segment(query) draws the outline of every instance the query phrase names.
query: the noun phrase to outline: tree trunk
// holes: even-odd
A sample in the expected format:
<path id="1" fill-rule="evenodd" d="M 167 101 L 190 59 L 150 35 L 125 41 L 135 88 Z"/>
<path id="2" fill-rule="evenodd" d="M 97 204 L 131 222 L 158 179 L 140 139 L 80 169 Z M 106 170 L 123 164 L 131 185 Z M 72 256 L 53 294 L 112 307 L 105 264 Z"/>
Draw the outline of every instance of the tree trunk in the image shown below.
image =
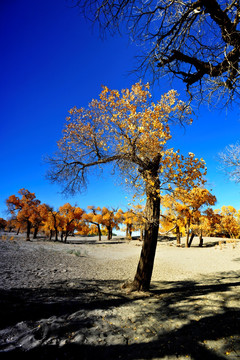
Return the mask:
<path id="1" fill-rule="evenodd" d="M 188 247 L 191 247 L 192 242 L 195 235 L 193 231 L 192 233 L 188 244 Z"/>
<path id="2" fill-rule="evenodd" d="M 31 227 L 31 223 L 28 219 L 27 222 L 27 230 L 26 237 L 26 241 L 30 241 L 30 235 Z"/>
<path id="3" fill-rule="evenodd" d="M 55 240 L 57 243 L 58 239 L 58 232 L 56 228 L 55 229 Z"/>
<path id="4" fill-rule="evenodd" d="M 39 227 L 36 227 L 34 228 L 33 239 L 36 239 L 37 238 L 38 228 Z"/>
<path id="5" fill-rule="evenodd" d="M 176 232 L 177 246 L 181 246 L 181 237 L 180 230 L 178 225 L 176 225 Z"/>
<path id="6" fill-rule="evenodd" d="M 189 246 L 190 229 L 190 219 L 188 219 L 186 227 L 186 234 L 185 247 L 188 248 Z"/>
<path id="7" fill-rule="evenodd" d="M 131 229 L 132 225 L 131 224 L 127 224 L 126 237 L 127 239 L 131 240 L 132 238 L 132 233 Z"/>
<path id="8" fill-rule="evenodd" d="M 20 229 L 20 227 L 18 227 L 16 235 L 19 235 Z"/>
<path id="9" fill-rule="evenodd" d="M 108 235 L 108 240 L 111 240 L 112 238 L 112 228 L 110 224 L 108 227 L 107 225 Z"/>
<path id="10" fill-rule="evenodd" d="M 146 206 L 146 211 L 149 215 L 151 212 L 151 218 L 145 225 L 145 230 L 142 248 L 140 259 L 138 264 L 137 271 L 133 283 L 133 287 L 137 290 L 141 290 L 145 291 L 149 290 L 152 274 L 157 243 L 158 234 L 159 228 L 160 204 L 160 198 L 154 199 L 148 199 Z"/>
<path id="11" fill-rule="evenodd" d="M 65 233 L 64 242 L 66 243 L 67 242 L 68 232 L 67 230 Z"/>
<path id="12" fill-rule="evenodd" d="M 101 241 L 101 237 L 102 233 L 101 235 L 101 229 L 99 224 L 97 224 L 98 232 L 99 241 Z"/>
<path id="13" fill-rule="evenodd" d="M 202 247 L 203 245 L 203 240 L 202 233 L 202 229 L 200 230 L 199 241 L 199 247 Z"/>
<path id="14" fill-rule="evenodd" d="M 160 209 L 160 199 L 158 193 L 160 186 L 158 174 L 157 172 L 159 163 L 157 165 L 157 169 L 152 169 L 147 171 L 144 178 L 146 185 L 146 190 L 147 200 L 145 210 L 145 215 L 147 220 L 145 224 L 145 230 L 143 243 L 140 258 L 137 269 L 135 277 L 133 282 L 130 286 L 133 290 L 137 290 L 148 291 L 150 286 L 153 268 L 156 249 L 158 236 L 159 227 Z"/>
<path id="15" fill-rule="evenodd" d="M 132 224 L 129 224 L 129 237 L 131 241 L 132 239 Z"/>
<path id="16" fill-rule="evenodd" d="M 50 230 L 49 235 L 49 241 L 53 240 L 52 239 L 53 232 L 54 231 Z"/>

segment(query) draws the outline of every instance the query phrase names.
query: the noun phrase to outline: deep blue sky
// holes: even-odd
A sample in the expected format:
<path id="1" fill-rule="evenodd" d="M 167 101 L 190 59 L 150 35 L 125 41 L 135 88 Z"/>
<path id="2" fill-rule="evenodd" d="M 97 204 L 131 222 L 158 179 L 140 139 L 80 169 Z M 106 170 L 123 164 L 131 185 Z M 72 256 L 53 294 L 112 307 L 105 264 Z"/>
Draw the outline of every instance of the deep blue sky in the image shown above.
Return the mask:
<path id="1" fill-rule="evenodd" d="M 85 208 L 89 205 L 124 207 L 129 201 L 123 189 L 115 186 L 115 179 L 106 174 L 103 179 L 91 178 L 87 193 L 77 195 L 73 198 L 64 199 L 60 193 L 60 188 L 47 182 L 45 175 L 47 166 L 43 161 L 44 154 L 52 154 L 56 149 L 56 142 L 60 138 L 67 111 L 74 106 L 86 106 L 91 99 L 97 97 L 101 90 L 101 85 L 106 85 L 110 88 L 122 89 L 130 86 L 137 79 L 135 75 L 129 75 L 135 64 L 134 56 L 138 51 L 125 36 L 107 37 L 104 41 L 99 38 L 98 28 L 93 29 L 80 15 L 78 9 L 69 7 L 65 0 L 1 0 L 0 5 L 1 79 L 0 88 L 1 110 L 0 145 L 1 168 L 0 185 L 0 217 L 6 217 L 5 208 L 5 201 L 8 196 L 16 193 L 22 187 L 36 193 L 38 199 L 57 208 L 67 201 Z M 223 150 L 226 145 L 234 143 L 239 139 L 240 117 L 238 109 L 227 112 L 210 111 L 207 107 L 201 107 L 193 124 L 184 131 L 180 129 L 174 145 L 186 154 L 189 150 L 205 160 L 208 167 L 208 186 L 217 197 L 218 201 L 217 207 L 224 205 L 232 205 L 238 209 L 240 208 L 240 187 L 228 181 L 224 174 L 219 171 L 216 159 L 218 152 Z M 154 86 L 153 95 L 156 100 L 165 91 L 173 86 L 162 82 L 160 86 Z M 184 92 L 180 84 L 175 84 L 183 99 Z"/>

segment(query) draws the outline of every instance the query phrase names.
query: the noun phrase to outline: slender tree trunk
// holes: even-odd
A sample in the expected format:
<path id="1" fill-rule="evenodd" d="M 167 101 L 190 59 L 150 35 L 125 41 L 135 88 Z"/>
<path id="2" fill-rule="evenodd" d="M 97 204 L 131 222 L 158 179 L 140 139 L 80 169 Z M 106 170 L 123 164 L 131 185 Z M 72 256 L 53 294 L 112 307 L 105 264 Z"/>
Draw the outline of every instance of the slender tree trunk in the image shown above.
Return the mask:
<path id="1" fill-rule="evenodd" d="M 193 231 L 192 233 L 188 244 L 188 247 L 191 247 L 192 242 L 195 235 Z"/>
<path id="2" fill-rule="evenodd" d="M 181 246 L 181 237 L 180 230 L 178 225 L 176 225 L 176 232 L 177 246 Z"/>
<path id="3" fill-rule="evenodd" d="M 108 240 L 111 240 L 112 238 L 112 229 L 110 224 L 108 227 L 107 225 L 108 235 Z"/>
<path id="4" fill-rule="evenodd" d="M 188 248 L 189 246 L 190 229 L 190 219 L 188 219 L 186 227 L 186 236 L 185 247 Z"/>
<path id="5" fill-rule="evenodd" d="M 129 237 L 131 241 L 132 239 L 132 224 L 129 224 Z"/>
<path id="6" fill-rule="evenodd" d="M 55 240 L 57 243 L 58 239 L 58 231 L 56 227 L 55 229 Z"/>
<path id="7" fill-rule="evenodd" d="M 199 247 L 202 247 L 203 245 L 203 239 L 202 234 L 202 230 L 200 230 L 199 243 Z"/>
<path id="8" fill-rule="evenodd" d="M 33 239 L 36 239 L 37 238 L 38 228 L 39 227 L 36 227 L 34 228 Z"/>
<path id="9" fill-rule="evenodd" d="M 53 240 L 52 239 L 52 237 L 53 233 L 52 228 L 49 233 L 49 241 Z"/>
<path id="10" fill-rule="evenodd" d="M 64 240 L 65 244 L 67 242 L 68 232 L 66 229 Z"/>
<path id="11" fill-rule="evenodd" d="M 98 232 L 99 241 L 101 241 L 101 237 L 102 233 L 101 235 L 101 229 L 99 224 L 97 224 Z"/>
<path id="12" fill-rule="evenodd" d="M 20 229 L 20 227 L 18 227 L 16 235 L 19 235 Z"/>
<path id="13" fill-rule="evenodd" d="M 27 228 L 26 237 L 26 241 L 30 241 L 30 235 L 31 227 L 31 223 L 28 219 L 27 222 Z"/>

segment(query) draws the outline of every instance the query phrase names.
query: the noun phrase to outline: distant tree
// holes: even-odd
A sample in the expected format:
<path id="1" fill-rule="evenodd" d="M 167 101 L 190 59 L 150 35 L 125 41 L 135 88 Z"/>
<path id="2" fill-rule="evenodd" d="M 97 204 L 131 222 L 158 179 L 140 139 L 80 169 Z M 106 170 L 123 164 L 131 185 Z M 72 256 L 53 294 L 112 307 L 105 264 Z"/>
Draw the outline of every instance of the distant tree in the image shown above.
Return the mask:
<path id="1" fill-rule="evenodd" d="M 62 220 L 62 226 L 61 224 L 62 230 L 63 235 L 64 233 L 64 242 L 66 242 L 70 232 L 74 233 L 74 231 L 77 227 L 77 223 L 81 220 L 84 213 L 84 209 L 83 211 L 80 207 L 72 206 L 71 204 L 67 203 L 60 207 L 59 208 L 59 214 Z"/>
<path id="2" fill-rule="evenodd" d="M 177 198 L 174 195 L 174 191 L 173 194 L 167 194 L 163 196 L 161 200 L 162 206 L 163 207 L 165 211 L 161 214 L 161 219 L 160 223 L 161 225 L 161 229 L 166 232 L 171 231 L 176 234 L 177 244 L 179 247 L 181 244 L 181 235 L 184 230 L 185 232 L 185 206 L 179 202 Z"/>
<path id="3" fill-rule="evenodd" d="M 167 148 L 166 143 L 171 137 L 169 124 L 182 120 L 185 115 L 185 122 L 189 124 L 190 109 L 183 102 L 178 100 L 176 92 L 172 90 L 162 96 L 160 101 L 155 104 L 151 101 L 151 95 L 148 90 L 148 86 L 137 82 L 130 90 L 126 89 L 121 92 L 104 87 L 100 95 L 100 100 L 92 100 L 87 109 L 74 107 L 70 112 L 70 116 L 67 120 L 63 138 L 58 142 L 58 151 L 53 157 L 49 158 L 50 166 L 48 177 L 51 181 L 61 183 L 65 192 L 72 193 L 83 190 L 87 183 L 87 177 L 91 169 L 101 169 L 104 164 L 113 164 L 118 175 L 122 175 L 126 182 L 135 186 L 136 191 L 141 188 L 146 194 L 145 219 L 145 231 L 142 251 L 134 281 L 130 286 L 134 289 L 149 290 L 157 242 L 159 226 L 160 204 L 160 190 L 170 191 L 176 186 L 185 188 L 192 187 L 194 182 L 197 186 L 204 182 L 202 175 L 206 172 L 204 161 L 198 159 L 191 153 L 185 157 L 172 149 Z"/>
<path id="4" fill-rule="evenodd" d="M 44 221 L 46 221 L 46 218 L 48 210 L 48 206 L 45 204 L 41 204 L 34 208 L 33 211 L 31 218 L 31 221 L 33 229 L 33 238 L 34 240 L 37 236 L 39 230 L 43 225 Z"/>
<path id="5" fill-rule="evenodd" d="M 192 226 L 193 231 L 194 235 L 198 235 L 199 237 L 199 246 L 202 247 L 203 245 L 203 236 L 215 236 L 219 229 L 219 225 L 221 222 L 221 217 L 220 215 L 215 213 L 213 209 L 209 206 L 207 209 L 203 211 Z"/>
<path id="6" fill-rule="evenodd" d="M 40 203 L 40 200 L 36 199 L 35 193 L 32 193 L 28 190 L 23 188 L 18 191 L 18 192 L 21 196 L 21 198 L 14 195 L 9 196 L 9 197 L 6 201 L 7 206 L 9 211 L 12 215 L 16 215 L 17 220 L 21 226 L 22 223 L 26 228 L 26 240 L 30 240 L 30 233 L 33 223 L 36 212 L 37 207 Z"/>
<path id="7" fill-rule="evenodd" d="M 125 212 L 124 211 L 123 218 L 123 223 L 126 227 L 126 238 L 131 239 L 132 239 L 132 232 L 140 230 L 141 231 L 144 227 L 144 222 L 143 207 L 140 205 L 136 205 L 134 206 Z"/>
<path id="8" fill-rule="evenodd" d="M 58 210 L 54 210 L 53 206 L 47 205 L 45 206 L 47 207 L 42 208 L 42 216 L 44 220 L 43 223 L 42 228 L 42 232 L 43 230 L 45 234 L 49 236 L 49 240 L 51 241 L 54 234 L 54 241 L 58 241 L 58 235 L 60 230 L 61 232 L 61 222 L 63 222 L 60 215 Z"/>
<path id="9" fill-rule="evenodd" d="M 83 219 L 88 223 L 95 225 L 97 228 L 97 230 L 99 241 L 101 241 L 102 232 L 101 230 L 101 226 L 103 223 L 103 217 L 101 212 L 101 208 L 99 207 L 92 206 L 88 206 L 88 210 L 92 210 L 88 213 L 83 214 Z"/>
<path id="10" fill-rule="evenodd" d="M 138 44 L 138 48 L 142 49 L 138 63 L 140 72 L 144 73 L 149 70 L 153 73 L 154 78 L 158 79 L 167 74 L 174 78 L 181 79 L 185 84 L 190 96 L 196 95 L 198 99 L 207 97 L 211 98 L 213 94 L 219 96 L 220 106 L 223 106 L 224 96 L 226 101 L 235 99 L 239 97 L 239 89 L 240 73 L 239 69 L 240 51 L 240 5 L 239 0 L 176 0 L 172 1 L 160 0 L 153 1 L 149 0 L 72 0 L 75 5 L 81 7 L 87 18 L 99 23 L 102 31 L 108 30 L 112 33 L 123 30 L 125 24 L 130 37 Z"/>
<path id="11" fill-rule="evenodd" d="M 216 210 L 216 213 L 220 215 L 220 222 L 218 226 L 218 229 L 220 233 L 224 233 L 228 235 L 231 238 L 239 238 L 240 234 L 240 211 L 238 211 L 232 206 L 223 206 L 220 210 Z"/>
<path id="12" fill-rule="evenodd" d="M 123 212 L 120 208 L 119 210 L 115 209 L 110 209 L 106 207 L 103 207 L 102 210 L 102 225 L 106 227 L 108 234 L 108 240 L 111 240 L 112 238 L 113 232 L 112 232 L 114 228 L 118 230 L 119 230 L 119 223 L 121 223 L 123 219 Z"/>
<path id="13" fill-rule="evenodd" d="M 15 230 L 17 233 L 18 236 L 20 229 L 20 225 L 15 214 L 14 214 L 7 220 L 7 224 L 6 228 L 8 232 L 12 232 L 10 231 Z"/>
<path id="14" fill-rule="evenodd" d="M 175 190 L 170 196 L 166 195 L 164 202 L 165 206 L 169 202 L 168 206 L 171 210 L 169 215 L 175 219 L 176 225 L 180 226 L 185 225 L 186 233 L 186 238 L 185 247 L 190 247 L 195 234 L 199 231 L 200 241 L 202 241 L 201 225 L 202 215 L 203 208 L 210 205 L 214 205 L 216 202 L 216 197 L 208 190 L 204 188 L 198 187 L 193 187 L 190 191 L 185 189 L 177 188 Z"/>

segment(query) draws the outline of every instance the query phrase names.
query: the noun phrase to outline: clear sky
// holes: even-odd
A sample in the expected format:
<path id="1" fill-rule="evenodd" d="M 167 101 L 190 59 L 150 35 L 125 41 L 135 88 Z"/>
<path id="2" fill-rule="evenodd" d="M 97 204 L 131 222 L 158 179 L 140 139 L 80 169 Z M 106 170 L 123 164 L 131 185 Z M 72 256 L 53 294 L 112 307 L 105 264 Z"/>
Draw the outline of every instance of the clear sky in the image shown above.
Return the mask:
<path id="1" fill-rule="evenodd" d="M 78 9 L 69 7 L 71 1 L 59 0 L 0 0 L 0 33 L 1 51 L 0 62 L 1 70 L 0 97 L 1 101 L 0 144 L 1 169 L 0 184 L 0 217 L 7 217 L 5 201 L 9 195 L 16 194 L 21 187 L 35 193 L 38 199 L 57 208 L 66 202 L 85 208 L 89 205 L 119 207 L 124 210 L 129 201 L 123 188 L 116 186 L 116 179 L 106 172 L 102 178 L 91 177 L 87 193 L 78 194 L 73 198 L 64 198 L 60 193 L 60 187 L 49 183 L 45 178 L 47 166 L 43 161 L 44 155 L 53 153 L 56 149 L 56 142 L 60 137 L 68 110 L 74 106 L 85 106 L 101 92 L 101 85 L 106 85 L 110 88 L 119 89 L 130 87 L 137 79 L 135 74 L 128 75 L 136 64 L 135 56 L 139 49 L 129 42 L 126 36 L 108 37 L 104 40 L 100 39 L 97 27 L 93 29 L 81 16 Z M 239 139 L 240 121 L 239 109 L 220 112 L 202 106 L 196 113 L 193 124 L 185 130 L 179 128 L 173 147 L 178 148 L 185 154 L 192 152 L 205 159 L 208 169 L 208 187 L 218 199 L 217 208 L 223 205 L 231 205 L 240 210 L 240 186 L 230 182 L 223 173 L 218 170 L 217 154 L 229 144 L 234 143 Z M 155 100 L 172 87 L 171 83 L 161 82 L 161 86 L 155 85 L 152 91 Z M 185 95 L 181 84 L 175 83 L 175 87 L 183 100 Z"/>

